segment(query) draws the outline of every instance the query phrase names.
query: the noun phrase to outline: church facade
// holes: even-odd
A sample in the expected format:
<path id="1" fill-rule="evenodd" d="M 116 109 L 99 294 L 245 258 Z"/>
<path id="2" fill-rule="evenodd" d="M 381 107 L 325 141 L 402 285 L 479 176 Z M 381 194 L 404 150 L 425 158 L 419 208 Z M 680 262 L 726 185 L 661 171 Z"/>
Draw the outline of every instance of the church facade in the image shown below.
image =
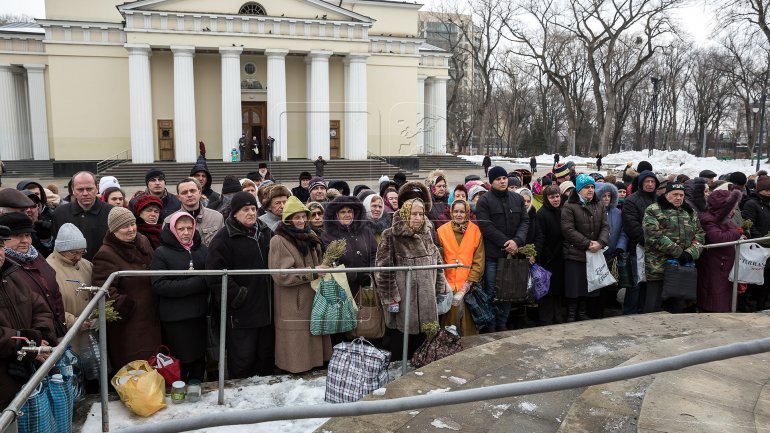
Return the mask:
<path id="1" fill-rule="evenodd" d="M 238 0 L 141 0 L 122 3 L 105 0 L 46 0 L 46 17 L 32 24 L 0 26 L 0 160 L 81 160 L 130 159 L 137 164 L 158 161 L 194 162 L 199 154 L 199 142 L 205 143 L 208 159 L 230 160 L 242 134 L 255 141 L 262 160 L 271 141 L 274 159 L 332 157 L 349 159 L 420 154 L 443 154 L 446 149 L 446 85 L 448 78 L 448 53 L 426 44 L 418 35 L 418 4 L 383 0 L 264 0 L 257 2 Z"/>

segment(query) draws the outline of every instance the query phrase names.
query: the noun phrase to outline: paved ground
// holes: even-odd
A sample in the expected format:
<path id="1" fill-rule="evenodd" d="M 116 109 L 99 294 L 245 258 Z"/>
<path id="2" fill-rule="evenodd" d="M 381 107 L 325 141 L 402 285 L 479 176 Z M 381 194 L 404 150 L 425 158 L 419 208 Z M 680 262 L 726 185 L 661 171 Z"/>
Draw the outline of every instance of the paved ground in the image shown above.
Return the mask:
<path id="1" fill-rule="evenodd" d="M 446 429 L 467 432 L 721 432 L 770 432 L 770 353 L 753 356 L 731 359 L 626 381 L 564 391 L 387 414 L 334 419 L 319 428 L 316 432 L 426 432 Z M 561 376 L 624 365 L 710 347 L 767 336 L 770 329 L 770 316 L 762 314 L 708 314 L 674 315 L 660 314 L 629 316 L 478 336 L 465 340 L 465 351 L 410 373 L 389 384 L 383 396 L 370 396 L 366 399 L 383 399 L 488 386 L 496 384 Z"/>

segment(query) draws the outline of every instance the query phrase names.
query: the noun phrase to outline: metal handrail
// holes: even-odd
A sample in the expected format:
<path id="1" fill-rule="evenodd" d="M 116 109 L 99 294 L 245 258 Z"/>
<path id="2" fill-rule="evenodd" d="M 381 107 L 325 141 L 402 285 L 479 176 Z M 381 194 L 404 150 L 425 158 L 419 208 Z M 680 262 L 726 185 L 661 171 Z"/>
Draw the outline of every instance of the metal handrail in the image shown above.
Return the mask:
<path id="1" fill-rule="evenodd" d="M 101 161 L 97 162 L 96 166 L 96 170 L 97 174 L 117 165 L 131 159 L 131 149 L 127 149 L 120 152 Z M 120 158 L 120 156 L 125 154 L 125 158 Z"/>
<path id="2" fill-rule="evenodd" d="M 101 287 L 92 287 L 93 297 L 78 318 L 47 359 L 21 389 L 0 416 L 0 432 L 4 432 L 18 417 L 21 408 L 38 385 L 64 353 L 67 347 L 97 305 L 99 309 L 99 347 L 102 354 L 100 358 L 100 384 L 102 423 L 102 432 L 109 432 L 107 357 L 107 328 L 105 308 L 105 296 L 109 296 L 109 289 L 116 278 L 123 277 L 162 275 L 163 276 L 187 276 L 194 275 L 213 276 L 222 275 L 220 317 L 226 317 L 227 309 L 227 295 L 228 275 L 259 275 L 325 273 L 374 272 L 406 272 L 405 300 L 404 313 L 405 330 L 409 329 L 409 307 L 411 295 L 411 275 L 413 271 L 463 268 L 471 268 L 457 261 L 453 264 L 418 266 L 370 267 L 348 268 L 343 267 L 318 269 L 314 268 L 284 269 L 217 270 L 142 270 L 118 271 L 111 273 Z M 220 320 L 218 398 L 218 404 L 224 405 L 224 389 L 226 320 Z M 404 335 L 402 370 L 405 374 L 407 367 L 407 352 L 409 336 L 408 331 Z"/>

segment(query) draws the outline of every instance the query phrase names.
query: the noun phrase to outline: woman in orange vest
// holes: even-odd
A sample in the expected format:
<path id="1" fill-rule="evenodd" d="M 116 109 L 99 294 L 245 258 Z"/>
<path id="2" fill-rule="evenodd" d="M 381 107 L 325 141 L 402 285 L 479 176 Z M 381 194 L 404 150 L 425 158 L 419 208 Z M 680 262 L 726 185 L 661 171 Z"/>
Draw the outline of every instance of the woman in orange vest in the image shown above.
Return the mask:
<path id="1" fill-rule="evenodd" d="M 470 289 L 472 285 L 480 282 L 484 271 L 485 260 L 484 245 L 479 227 L 469 220 L 470 214 L 470 207 L 466 200 L 455 200 L 451 206 L 451 219 L 450 224 L 443 224 L 437 231 L 439 242 L 443 251 L 443 258 L 445 263 L 454 263 L 456 259 L 463 264 L 472 266 L 469 268 L 454 268 L 445 270 L 446 279 L 454 294 L 451 310 L 440 318 L 442 326 L 455 325 L 460 335 L 465 336 L 478 334 L 478 330 L 463 300 L 464 296 Z"/>

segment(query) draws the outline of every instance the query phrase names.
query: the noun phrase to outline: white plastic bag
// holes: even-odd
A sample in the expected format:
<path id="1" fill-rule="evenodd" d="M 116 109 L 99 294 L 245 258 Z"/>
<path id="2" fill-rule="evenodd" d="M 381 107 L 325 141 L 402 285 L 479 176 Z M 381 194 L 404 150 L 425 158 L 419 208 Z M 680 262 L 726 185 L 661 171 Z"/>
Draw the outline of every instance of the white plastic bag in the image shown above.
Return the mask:
<path id="1" fill-rule="evenodd" d="M 636 247 L 637 273 L 637 284 L 641 282 L 646 282 L 645 256 L 644 248 L 640 245 L 637 244 Z"/>
<path id="2" fill-rule="evenodd" d="M 616 281 L 607 265 L 603 252 L 601 251 L 594 252 L 586 251 L 586 273 L 588 285 L 587 290 L 589 293 L 601 288 L 614 284 Z"/>
<path id="3" fill-rule="evenodd" d="M 738 264 L 738 273 L 737 278 L 739 283 L 755 284 L 760 285 L 764 285 L 764 272 L 765 264 L 770 254 L 770 249 L 765 248 L 756 243 L 747 243 L 741 245 L 739 249 L 739 256 L 728 277 L 729 281 L 734 281 L 735 269 L 736 264 Z"/>

